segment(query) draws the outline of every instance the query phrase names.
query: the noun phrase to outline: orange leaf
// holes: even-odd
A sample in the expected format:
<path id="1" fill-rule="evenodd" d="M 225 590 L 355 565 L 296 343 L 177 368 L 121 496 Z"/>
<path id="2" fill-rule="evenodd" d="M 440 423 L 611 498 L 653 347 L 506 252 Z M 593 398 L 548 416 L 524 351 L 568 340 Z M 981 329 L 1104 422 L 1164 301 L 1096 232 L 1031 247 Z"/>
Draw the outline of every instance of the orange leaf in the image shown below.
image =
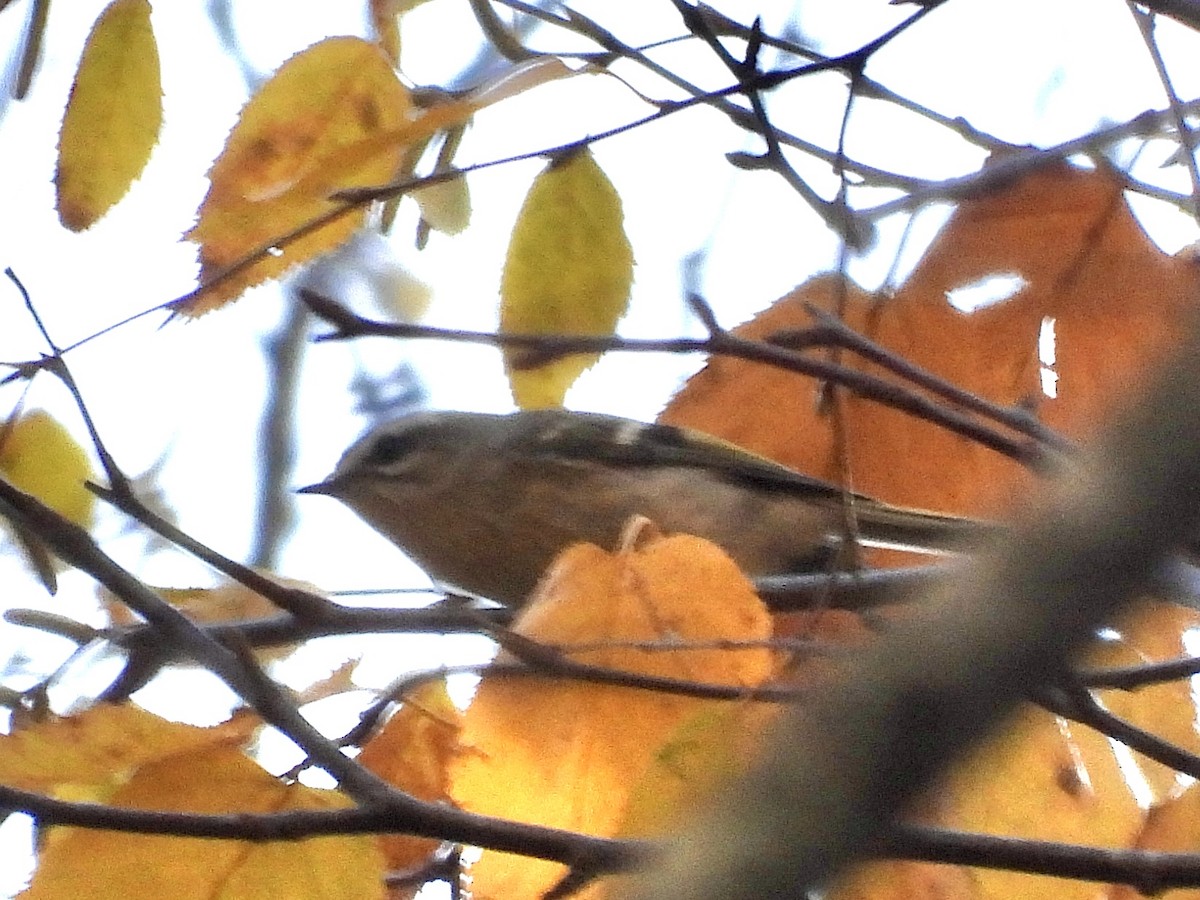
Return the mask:
<path id="1" fill-rule="evenodd" d="M 844 301 L 846 323 L 895 353 L 1000 405 L 1033 403 L 1043 421 L 1074 436 L 1084 436 L 1102 423 L 1176 341 L 1198 294 L 1197 268 L 1187 260 L 1163 255 L 1140 229 L 1122 197 L 1122 180 L 1106 169 L 1087 171 L 1055 162 L 1003 187 L 964 200 L 897 296 L 878 301 L 830 276 L 811 281 L 739 330 L 744 337 L 760 337 L 779 330 L 812 326 L 805 302 L 833 311 Z M 844 404 L 849 464 L 856 488 L 896 503 L 967 514 L 995 513 L 1030 479 L 1022 467 L 990 450 L 938 427 L 873 402 L 850 398 Z M 707 431 L 801 470 L 833 479 L 839 476 L 830 420 L 818 402 L 818 384 L 774 369 L 723 358 L 713 360 L 675 398 L 661 419 Z M 969 285 L 1007 274 L 1025 283 L 1010 299 L 968 315 L 950 307 L 946 296 Z M 1038 348 L 1044 321 L 1054 319 L 1058 397 L 1043 396 Z M 856 368 L 880 375 L 878 367 L 843 357 Z"/>
<path id="2" fill-rule="evenodd" d="M 466 809 L 601 835 L 614 834 L 624 814 L 630 791 L 660 747 L 684 721 L 705 707 L 703 701 L 630 689 L 541 679 L 485 677 L 464 721 L 463 750 L 451 768 L 451 795 Z M 681 535 L 651 540 L 645 547 L 610 554 L 592 545 L 574 545 L 560 556 L 513 629 L 529 638 L 558 646 L 588 645 L 589 649 L 565 650 L 575 660 L 623 671 L 735 685 L 756 685 L 771 674 L 774 659 L 767 649 L 687 649 L 689 643 L 728 639 L 763 640 L 770 636 L 770 619 L 749 584 L 729 558 L 714 545 L 695 537 Z M 470 871 L 474 897 L 513 899 L 537 897 L 565 871 L 561 865 L 488 851 Z M 673 645 L 658 652 L 635 644 L 667 641 Z"/>
<path id="3" fill-rule="evenodd" d="M 1171 660 L 1193 655 L 1185 641 L 1187 633 L 1200 629 L 1200 613 L 1192 609 L 1168 603 L 1146 601 L 1129 610 L 1117 628 L 1119 639 L 1097 643 L 1087 657 L 1087 664 L 1094 666 L 1126 666 Z M 1168 682 L 1146 686 L 1135 691 L 1109 690 L 1100 692 L 1099 696 L 1105 706 L 1116 715 L 1192 753 L 1200 753 L 1200 734 L 1197 730 L 1197 708 L 1192 679 L 1182 678 Z M 1137 754 L 1137 761 L 1158 802 L 1177 791 L 1180 777 L 1175 770 Z"/>
<path id="4" fill-rule="evenodd" d="M 235 298 L 246 288 L 339 245 L 364 221 L 364 211 L 354 209 L 208 288 L 202 287 L 248 256 L 342 206 L 327 198 L 337 190 L 381 184 L 393 177 L 407 145 L 469 115 L 475 107 L 465 103 L 445 103 L 418 117 L 412 111 L 409 96 L 380 47 L 357 38 L 337 37 L 323 41 L 289 59 L 248 103 L 209 175 L 211 186 L 188 237 L 200 245 L 201 286 L 179 310 L 187 315 L 199 315 Z"/>
<path id="5" fill-rule="evenodd" d="M 425 685 L 405 698 L 401 708 L 363 748 L 359 761 L 386 780 L 416 797 L 432 802 L 448 802 L 447 766 L 458 741 L 462 715 L 448 697 L 444 680 Z M 389 835 L 381 838 L 388 866 L 393 869 L 403 869 L 417 866 L 437 849 L 441 841 L 433 839 Z"/>
<path id="6" fill-rule="evenodd" d="M 830 900 L 975 900 L 980 896 L 970 870 L 957 866 L 905 861 L 884 860 L 860 864 L 848 870 L 837 881 L 825 896 Z"/>
<path id="7" fill-rule="evenodd" d="M 1133 845 L 1134 849 L 1161 852 L 1200 853 L 1200 791 L 1194 783 L 1176 797 L 1152 808 L 1147 815 L 1144 826 Z M 1153 895 L 1161 900 L 1200 900 L 1200 888 L 1168 890 Z M 1138 900 L 1146 895 L 1129 886 L 1113 885 L 1106 895 L 1111 900 Z"/>
<path id="8" fill-rule="evenodd" d="M 56 832 L 42 856 L 30 889 L 21 896 L 30 900 L 83 896 L 105 900 L 202 900 L 277 896 L 300 900 L 357 900 L 383 897 L 383 863 L 374 841 L 370 836 L 312 838 L 299 841 L 247 843 L 69 828 Z M 143 767 L 108 800 L 113 806 L 129 808 L 214 814 L 280 812 L 299 809 L 328 810 L 351 805 L 336 793 L 281 783 L 235 748 L 217 746 L 160 759 Z"/>
<path id="9" fill-rule="evenodd" d="M 150 23 L 149 0 L 113 0 L 96 22 L 86 44 L 70 96 L 59 140 L 56 179 L 58 216 L 64 226 L 76 232 L 88 228 L 122 198 L 143 169 L 157 140 L 162 121 L 162 99 L 158 51 Z"/>

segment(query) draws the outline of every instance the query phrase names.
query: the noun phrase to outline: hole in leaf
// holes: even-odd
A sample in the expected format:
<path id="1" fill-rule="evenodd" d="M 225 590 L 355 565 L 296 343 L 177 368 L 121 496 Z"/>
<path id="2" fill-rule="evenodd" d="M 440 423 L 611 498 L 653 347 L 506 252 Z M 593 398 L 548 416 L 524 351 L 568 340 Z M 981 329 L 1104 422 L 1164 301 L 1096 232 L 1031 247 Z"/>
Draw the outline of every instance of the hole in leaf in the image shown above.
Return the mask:
<path id="1" fill-rule="evenodd" d="M 1056 361 L 1056 320 L 1050 316 L 1042 319 L 1038 341 L 1038 355 L 1042 366 L 1040 370 L 1042 393 L 1049 398 L 1057 397 L 1059 375 L 1054 368 Z"/>
<path id="2" fill-rule="evenodd" d="M 946 296 L 950 305 L 960 312 L 970 314 L 996 305 L 1012 298 L 1027 285 L 1027 281 L 1018 273 L 1000 273 L 986 276 L 975 281 L 947 291 Z"/>

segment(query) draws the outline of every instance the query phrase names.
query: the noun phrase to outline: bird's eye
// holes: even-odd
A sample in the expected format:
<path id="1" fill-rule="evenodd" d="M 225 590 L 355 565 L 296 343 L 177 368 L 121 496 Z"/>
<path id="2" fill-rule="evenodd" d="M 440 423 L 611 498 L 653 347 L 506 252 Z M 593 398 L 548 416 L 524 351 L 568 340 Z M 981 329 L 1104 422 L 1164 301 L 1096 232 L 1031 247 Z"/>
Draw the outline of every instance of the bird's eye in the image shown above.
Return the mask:
<path id="1" fill-rule="evenodd" d="M 371 446 L 363 461 L 368 466 L 383 468 L 389 467 L 401 461 L 417 448 L 418 443 L 414 435 L 410 433 L 381 435 Z"/>

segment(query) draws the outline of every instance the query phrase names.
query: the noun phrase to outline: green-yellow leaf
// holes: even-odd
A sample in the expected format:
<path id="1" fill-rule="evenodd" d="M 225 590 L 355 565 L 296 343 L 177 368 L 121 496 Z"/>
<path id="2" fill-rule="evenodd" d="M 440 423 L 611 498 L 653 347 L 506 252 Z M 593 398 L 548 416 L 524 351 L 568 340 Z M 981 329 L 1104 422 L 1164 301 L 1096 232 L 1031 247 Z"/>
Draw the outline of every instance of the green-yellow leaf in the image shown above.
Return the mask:
<path id="1" fill-rule="evenodd" d="M 56 179 L 58 216 L 64 226 L 76 232 L 88 228 L 121 199 L 144 168 L 158 137 L 162 121 L 162 97 L 158 51 L 150 22 L 149 0 L 114 0 L 100 16 L 87 40 L 68 102 L 59 141 Z"/>
<path id="2" fill-rule="evenodd" d="M 86 528 L 91 526 L 95 497 L 84 487 L 84 482 L 94 477 L 87 453 L 58 421 L 42 410 L 34 410 L 7 422 L 0 429 L 0 474 L 16 487 L 32 495 L 73 522 Z"/>
<path id="3" fill-rule="evenodd" d="M 10 419 L 0 428 L 0 475 L 16 487 L 34 496 L 59 513 L 84 528 L 91 527 L 95 498 L 83 484 L 94 476 L 87 453 L 60 423 L 44 411 L 36 410 Z M 38 536 L 13 521 L 9 526 L 34 572 L 50 593 L 56 593 L 58 561 L 52 557 Z"/>
<path id="4" fill-rule="evenodd" d="M 589 335 L 611 335 L 627 306 L 633 271 L 633 254 L 624 229 L 620 196 L 587 149 L 553 162 L 535 179 L 521 210 L 509 244 L 501 285 L 501 330 L 514 333 Z M 560 405 L 569 386 L 598 359 L 598 354 L 574 354 L 531 368 L 521 364 L 528 354 L 510 350 L 504 358 L 515 402 L 524 409 Z"/>
<path id="5" fill-rule="evenodd" d="M 651 764 L 633 788 L 620 835 L 626 837 L 659 835 L 667 832 L 711 798 L 718 787 L 747 769 L 768 725 L 777 716 L 778 708 L 762 705 L 718 705 L 714 703 L 684 722 L 668 742 L 660 748 Z"/>

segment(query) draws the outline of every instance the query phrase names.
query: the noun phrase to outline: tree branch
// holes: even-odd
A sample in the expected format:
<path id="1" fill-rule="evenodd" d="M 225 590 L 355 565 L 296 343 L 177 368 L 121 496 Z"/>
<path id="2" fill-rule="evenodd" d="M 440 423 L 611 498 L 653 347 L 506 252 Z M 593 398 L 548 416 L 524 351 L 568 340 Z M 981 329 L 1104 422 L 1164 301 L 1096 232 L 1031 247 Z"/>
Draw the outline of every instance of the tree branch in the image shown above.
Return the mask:
<path id="1" fill-rule="evenodd" d="M 1173 549 L 1200 528 L 1200 418 L 1194 398 L 1200 394 L 1200 368 L 1192 364 L 1200 350 L 1200 328 L 1193 331 L 1170 369 L 1157 378 L 1147 397 L 1042 496 L 1030 520 L 1001 539 L 892 634 L 867 651 L 842 681 L 785 721 L 760 766 L 725 794 L 716 814 L 673 842 L 667 863 L 644 882 L 635 897 L 673 896 L 689 900 L 793 895 L 828 882 L 833 874 L 882 838 L 888 825 L 948 762 L 980 740 L 1020 698 L 1061 679 L 1073 651 L 1134 592 L 1143 586 Z"/>

